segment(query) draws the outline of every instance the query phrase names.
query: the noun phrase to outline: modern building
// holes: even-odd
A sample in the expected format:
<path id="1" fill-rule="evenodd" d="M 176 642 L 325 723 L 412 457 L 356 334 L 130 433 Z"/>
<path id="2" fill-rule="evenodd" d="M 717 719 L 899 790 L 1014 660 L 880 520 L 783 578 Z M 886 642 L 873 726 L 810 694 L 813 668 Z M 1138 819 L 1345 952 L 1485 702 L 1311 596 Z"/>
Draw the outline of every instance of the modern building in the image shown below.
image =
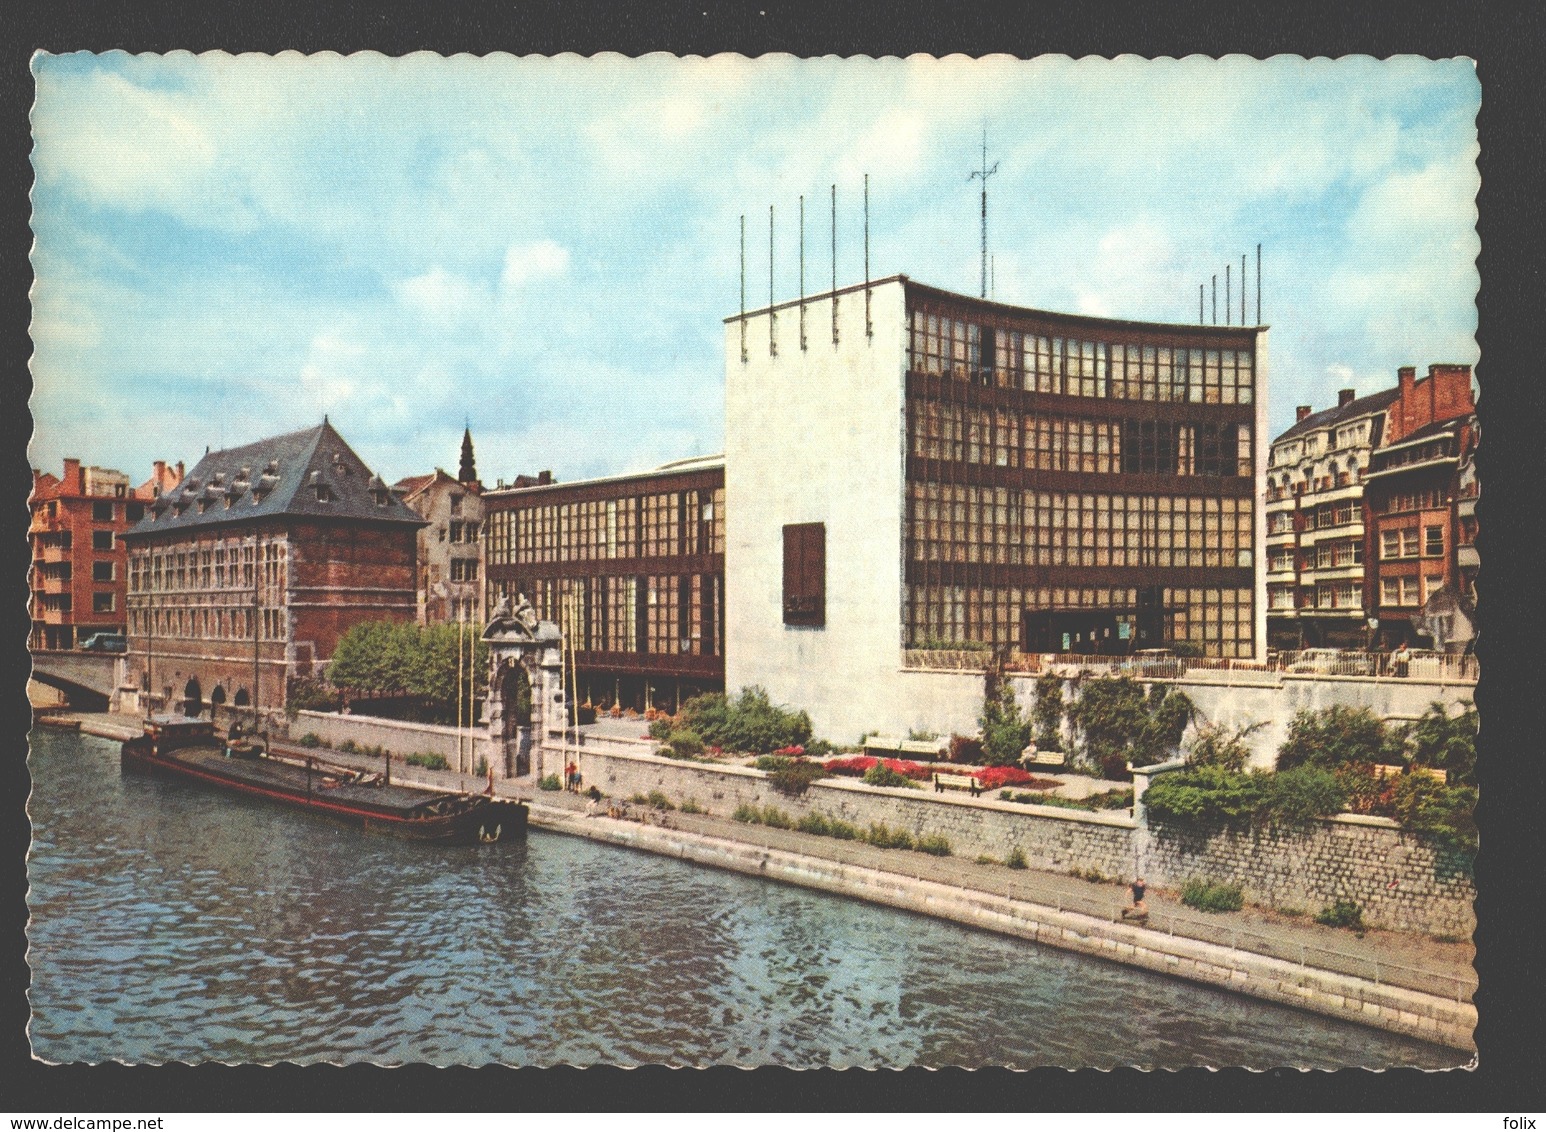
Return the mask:
<path id="1" fill-rule="evenodd" d="M 980 706 L 980 680 L 961 696 L 904 669 L 926 649 L 967 645 L 1049 652 L 1110 653 L 1185 643 L 1212 657 L 1256 657 L 1265 642 L 1263 535 L 1267 369 L 1265 328 L 1160 324 L 1044 312 L 955 294 L 895 276 L 726 319 L 727 685 L 764 685 L 775 699 L 809 709 L 820 733 L 846 738 L 866 730 L 972 720 Z"/>
<path id="2" fill-rule="evenodd" d="M 319 676 L 341 636 L 356 623 L 375 620 L 411 620 L 415 617 L 416 534 L 424 524 L 360 459 L 325 418 L 320 426 L 205 455 L 175 489 L 148 503 L 146 517 L 122 536 L 128 545 L 129 669 L 149 707 L 173 706 L 195 711 L 220 703 L 269 709 L 283 707 L 291 679 Z"/>
<path id="3" fill-rule="evenodd" d="M 1385 439 L 1372 453 L 1366 480 L 1366 547 L 1372 615 L 1378 622 L 1378 643 L 1388 648 L 1403 643 L 1449 651 L 1464 651 L 1474 637 L 1475 579 L 1478 567 L 1475 506 L 1479 490 L 1473 458 L 1479 437 L 1469 365 L 1431 365 L 1426 376 L 1418 378 L 1414 367 L 1400 367 L 1397 396 L 1389 405 Z"/>
<path id="4" fill-rule="evenodd" d="M 647 473 L 565 483 L 530 483 L 485 492 L 484 496 L 489 609 L 503 596 L 525 595 L 541 618 L 558 623 L 574 647 L 578 703 L 673 710 L 697 692 L 724 690 L 725 544 L 725 463 L 721 456 L 678 461 Z"/>
<path id="5" fill-rule="evenodd" d="M 70 650 L 100 632 L 123 633 L 126 623 L 126 555 L 120 536 L 143 517 L 145 506 L 160 491 L 175 487 L 182 473 L 181 463 L 172 468 L 157 460 L 152 478 L 132 489 L 124 472 L 95 466 L 83 466 L 79 459 L 66 458 L 60 478 L 34 468 L 29 535 L 32 549 L 30 648 Z"/>
<path id="6" fill-rule="evenodd" d="M 459 473 L 455 479 L 438 467 L 430 474 L 404 478 L 393 486 L 394 493 L 427 523 L 418 533 L 417 611 L 420 624 L 479 621 L 482 611 L 483 583 L 483 558 L 481 532 L 483 519 L 482 486 L 477 477 L 472 440 L 468 429 L 463 436 Z"/>
<path id="7" fill-rule="evenodd" d="M 1384 441 L 1387 410 L 1400 394 L 1394 387 L 1359 399 L 1351 389 L 1339 390 L 1337 406 L 1318 412 L 1299 405 L 1295 423 L 1272 442 L 1267 477 L 1266 502 L 1267 644 L 1275 648 L 1334 647 L 1364 649 L 1370 642 L 1370 602 L 1365 591 L 1364 479 L 1372 451 Z"/>

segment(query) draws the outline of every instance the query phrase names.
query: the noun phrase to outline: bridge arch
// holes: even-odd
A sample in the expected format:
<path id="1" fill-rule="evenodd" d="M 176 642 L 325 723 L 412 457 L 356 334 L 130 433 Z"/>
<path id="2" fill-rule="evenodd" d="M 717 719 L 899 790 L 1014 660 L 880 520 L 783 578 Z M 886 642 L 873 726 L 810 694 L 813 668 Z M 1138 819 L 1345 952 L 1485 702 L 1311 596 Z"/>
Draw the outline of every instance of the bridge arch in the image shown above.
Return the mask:
<path id="1" fill-rule="evenodd" d="M 248 691 L 245 687 L 239 687 L 234 695 L 233 704 L 238 707 L 245 707 L 250 706 L 250 695 Z"/>
<path id="2" fill-rule="evenodd" d="M 227 699 L 227 695 L 223 685 L 217 684 L 211 692 L 209 696 L 209 702 L 212 708 L 224 705 Z"/>

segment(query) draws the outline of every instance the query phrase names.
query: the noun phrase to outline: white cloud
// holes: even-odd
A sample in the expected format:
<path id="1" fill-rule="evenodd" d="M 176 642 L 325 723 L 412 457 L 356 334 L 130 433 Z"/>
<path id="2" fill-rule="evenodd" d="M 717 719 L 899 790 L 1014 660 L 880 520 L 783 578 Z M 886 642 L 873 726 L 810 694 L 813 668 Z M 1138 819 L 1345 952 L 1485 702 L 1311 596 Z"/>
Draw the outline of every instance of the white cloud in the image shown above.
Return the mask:
<path id="1" fill-rule="evenodd" d="M 501 284 L 505 289 L 517 289 L 533 281 L 555 278 L 564 274 L 568 269 L 570 258 L 568 250 L 550 239 L 544 239 L 528 244 L 510 246 L 505 253 Z"/>

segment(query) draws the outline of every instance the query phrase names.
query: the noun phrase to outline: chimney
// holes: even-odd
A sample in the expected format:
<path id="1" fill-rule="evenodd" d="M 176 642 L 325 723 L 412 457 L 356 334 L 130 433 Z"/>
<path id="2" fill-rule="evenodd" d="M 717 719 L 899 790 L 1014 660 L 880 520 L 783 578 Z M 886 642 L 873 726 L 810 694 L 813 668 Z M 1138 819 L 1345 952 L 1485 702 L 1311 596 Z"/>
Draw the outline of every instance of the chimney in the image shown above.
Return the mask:
<path id="1" fill-rule="evenodd" d="M 61 486 L 62 492 L 72 494 L 84 494 L 84 485 L 81 472 L 81 461 L 77 458 L 64 458 L 63 463 L 63 474 Z"/>
<path id="2" fill-rule="evenodd" d="M 1301 422 L 1311 415 L 1312 411 L 1312 407 L 1308 405 L 1301 405 L 1296 407 L 1296 423 Z"/>
<path id="3" fill-rule="evenodd" d="M 553 479 L 551 470 L 544 470 L 539 473 L 538 480 L 538 485 L 549 485 L 553 483 Z"/>
<path id="4" fill-rule="evenodd" d="M 176 465 L 176 483 L 182 483 L 185 473 L 184 461 L 178 461 Z"/>
<path id="5" fill-rule="evenodd" d="M 1343 389 L 1338 391 L 1338 408 L 1344 407 L 1351 403 L 1355 398 L 1355 389 Z"/>

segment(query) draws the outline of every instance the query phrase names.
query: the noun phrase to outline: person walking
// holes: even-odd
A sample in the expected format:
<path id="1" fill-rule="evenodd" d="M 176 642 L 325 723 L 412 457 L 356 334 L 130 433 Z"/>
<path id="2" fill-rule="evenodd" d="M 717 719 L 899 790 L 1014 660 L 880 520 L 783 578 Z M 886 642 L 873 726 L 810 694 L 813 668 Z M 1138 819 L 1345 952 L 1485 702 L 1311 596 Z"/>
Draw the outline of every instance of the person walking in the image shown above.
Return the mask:
<path id="1" fill-rule="evenodd" d="M 1132 905 L 1123 909 L 1121 915 L 1123 920 L 1131 919 L 1141 922 L 1146 920 L 1148 913 L 1145 900 L 1146 894 L 1146 880 L 1140 876 L 1135 879 L 1130 886 L 1132 897 Z"/>

